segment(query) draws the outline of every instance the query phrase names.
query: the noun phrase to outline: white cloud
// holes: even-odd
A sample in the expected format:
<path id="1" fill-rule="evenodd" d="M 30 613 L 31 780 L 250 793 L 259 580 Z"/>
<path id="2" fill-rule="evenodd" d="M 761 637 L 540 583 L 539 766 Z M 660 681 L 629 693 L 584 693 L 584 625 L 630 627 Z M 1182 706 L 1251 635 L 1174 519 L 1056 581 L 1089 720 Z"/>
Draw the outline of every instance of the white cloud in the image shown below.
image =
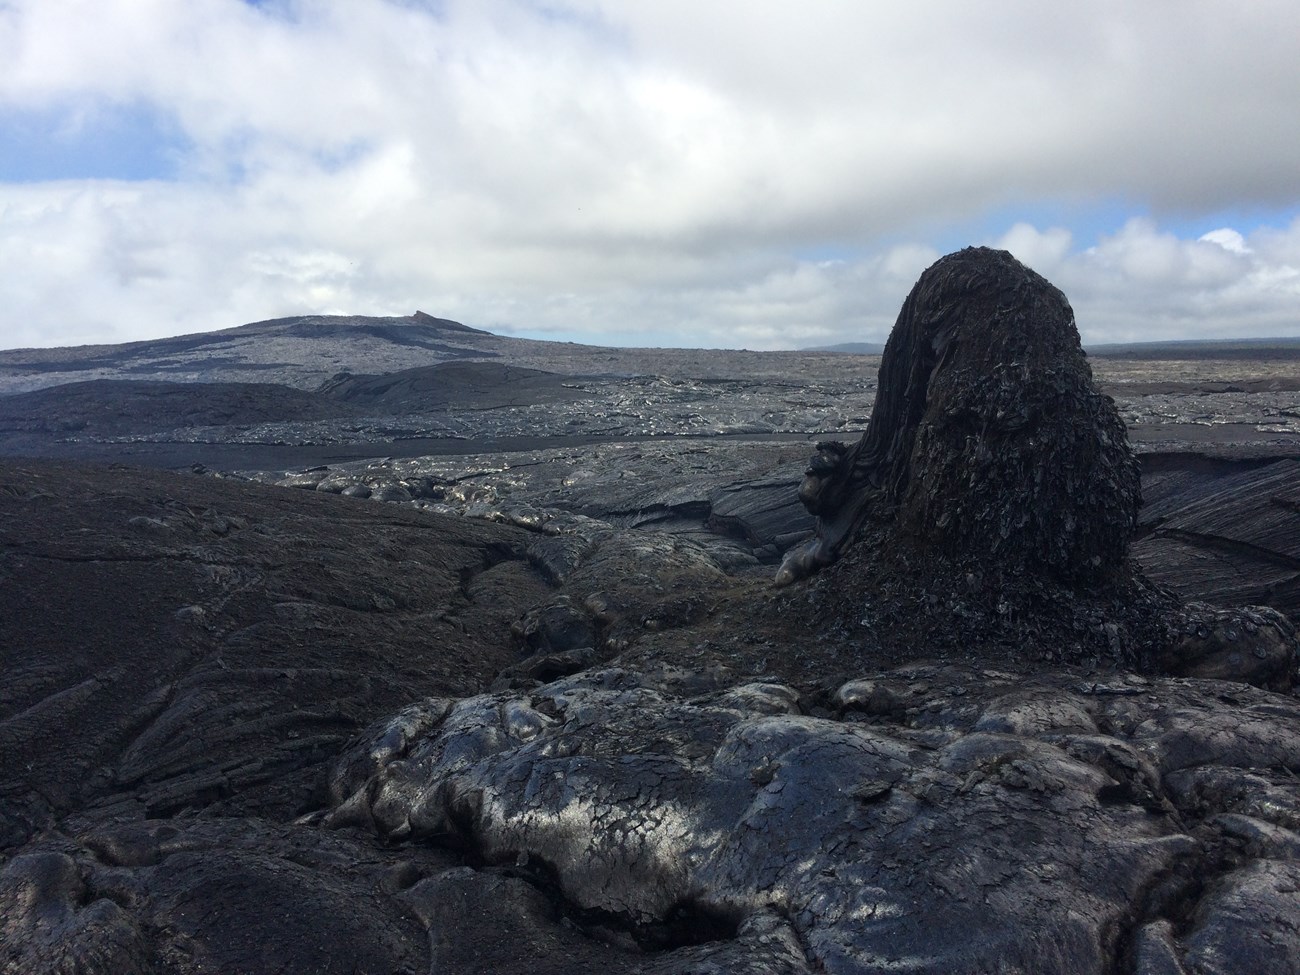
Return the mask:
<path id="1" fill-rule="evenodd" d="M 1246 5 L 1160 0 L 1136 6 L 944 3 L 920 6 L 753 0 L 743 3 L 471 0 L 284 0 L 265 10 L 234 0 L 18 0 L 0 7 L 0 114 L 44 112 L 68 125 L 106 105 L 145 105 L 177 124 L 179 165 L 169 181 L 0 184 L 0 346 L 132 338 L 219 327 L 291 312 L 405 313 L 417 307 L 489 328 L 670 344 L 771 346 L 881 337 L 945 226 L 1013 212 L 975 237 L 1011 249 L 1070 295 L 1085 333 L 1103 337 L 1300 331 L 1294 304 L 1300 233 L 1295 225 L 1221 227 L 1190 240 L 1160 227 L 1197 213 L 1295 208 L 1300 201 L 1300 128 L 1286 123 L 1300 100 L 1300 6 L 1264 0 Z M 1123 198 L 1154 214 L 1099 237 L 1013 214 L 1017 206 Z M 831 261 L 798 258 L 814 251 L 842 255 Z"/>
<path id="2" fill-rule="evenodd" d="M 1044 276 L 1051 276 L 1067 257 L 1072 243 L 1072 235 L 1067 229 L 1056 227 L 1041 231 L 1029 223 L 1018 222 L 990 246 L 1010 251 L 1019 261 L 1032 267 Z"/>
<path id="3" fill-rule="evenodd" d="M 1216 229 L 1201 235 L 1198 240 L 1216 244 L 1228 251 L 1237 254 L 1247 254 L 1251 251 L 1246 245 L 1243 236 L 1236 230 L 1224 227 Z"/>
<path id="4" fill-rule="evenodd" d="M 1056 281 L 1070 297 L 1085 341 L 1134 341 L 1203 335 L 1230 337 L 1294 335 L 1300 331 L 1300 218 L 1283 229 L 1267 228 L 1245 235 L 1231 228 L 1219 228 L 1210 239 L 1183 240 L 1160 230 L 1150 221 L 1135 219 L 1094 247 L 1068 259 Z M 1222 239 L 1240 246 L 1224 247 Z"/>

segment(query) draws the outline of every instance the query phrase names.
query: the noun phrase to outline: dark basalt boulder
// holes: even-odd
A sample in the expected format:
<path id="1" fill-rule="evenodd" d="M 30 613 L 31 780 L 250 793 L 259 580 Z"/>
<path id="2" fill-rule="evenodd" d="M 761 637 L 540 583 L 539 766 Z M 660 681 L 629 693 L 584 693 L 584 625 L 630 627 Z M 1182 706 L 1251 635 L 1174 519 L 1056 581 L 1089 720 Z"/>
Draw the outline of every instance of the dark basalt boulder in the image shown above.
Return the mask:
<path id="1" fill-rule="evenodd" d="M 890 508 L 900 531 L 948 555 L 992 559 L 1006 568 L 1044 573 L 1065 581 L 1094 580 L 1119 567 L 1125 559 L 1141 499 L 1138 467 L 1112 399 L 1096 391 L 1068 301 L 1058 289 L 1004 251 L 969 247 L 940 260 L 924 272 L 905 301 L 881 360 L 878 394 L 866 432 L 856 444 L 821 443 L 799 490 L 802 501 L 819 520 L 815 538 L 786 558 L 777 579 L 784 584 L 835 560 L 859 527 L 867 508 Z"/>
<path id="2" fill-rule="evenodd" d="M 924 272 L 906 299 L 881 360 L 878 394 L 867 429 L 858 443 L 819 443 L 798 493 L 817 521 L 814 536 L 788 552 L 775 580 L 781 586 L 831 566 L 809 589 L 812 625 L 860 633 L 864 647 L 911 659 L 921 652 L 956 652 L 972 658 L 1035 656 L 1058 663 L 1095 665 L 1099 662 L 1289 688 L 1296 670 L 1296 633 L 1288 619 L 1274 609 L 1218 610 L 1188 604 L 1145 578 L 1128 556 L 1141 502 L 1140 471 L 1113 400 L 1096 390 L 1067 299 L 1058 289 L 1003 251 L 971 247 L 939 260 Z"/>

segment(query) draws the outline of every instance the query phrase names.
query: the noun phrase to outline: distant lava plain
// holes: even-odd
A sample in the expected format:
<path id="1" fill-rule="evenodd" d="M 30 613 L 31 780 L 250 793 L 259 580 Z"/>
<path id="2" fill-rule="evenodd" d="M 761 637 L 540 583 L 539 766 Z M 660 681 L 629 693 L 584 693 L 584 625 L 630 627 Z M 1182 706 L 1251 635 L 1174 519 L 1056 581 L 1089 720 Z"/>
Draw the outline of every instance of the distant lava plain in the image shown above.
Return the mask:
<path id="1" fill-rule="evenodd" d="M 503 337 L 419 312 L 404 317 L 310 316 L 271 320 L 214 332 L 119 345 L 0 351 L 0 454 L 120 459 L 149 466 L 284 470 L 371 456 L 404 456 L 661 437 L 813 437 L 861 430 L 874 400 L 878 356 L 830 352 L 611 348 Z M 1280 340 L 1272 345 L 1211 343 L 1107 348 L 1092 360 L 1099 384 L 1118 400 L 1132 437 L 1142 451 L 1208 451 L 1218 456 L 1283 456 L 1294 452 L 1300 430 L 1294 396 L 1300 385 L 1296 345 Z"/>
<path id="2" fill-rule="evenodd" d="M 420 312 L 401 317 L 309 316 L 271 320 L 214 332 L 119 345 L 0 352 L 0 455 L 108 461 L 140 466 L 229 472 L 262 481 L 405 499 L 459 513 L 492 511 L 502 503 L 575 513 L 624 525 L 658 525 L 728 540 L 763 561 L 772 561 L 810 526 L 793 493 L 804 461 L 819 438 L 850 439 L 864 428 L 875 398 L 879 356 L 837 352 L 611 348 L 505 337 Z M 1291 606 L 1300 566 L 1300 532 L 1279 515 L 1285 506 L 1260 486 L 1287 483 L 1287 464 L 1300 464 L 1300 341 L 1266 340 L 1101 347 L 1090 357 L 1100 388 L 1114 397 L 1142 462 L 1144 496 L 1137 551 L 1153 575 L 1173 585 L 1191 575 L 1202 593 L 1228 593 Z"/>

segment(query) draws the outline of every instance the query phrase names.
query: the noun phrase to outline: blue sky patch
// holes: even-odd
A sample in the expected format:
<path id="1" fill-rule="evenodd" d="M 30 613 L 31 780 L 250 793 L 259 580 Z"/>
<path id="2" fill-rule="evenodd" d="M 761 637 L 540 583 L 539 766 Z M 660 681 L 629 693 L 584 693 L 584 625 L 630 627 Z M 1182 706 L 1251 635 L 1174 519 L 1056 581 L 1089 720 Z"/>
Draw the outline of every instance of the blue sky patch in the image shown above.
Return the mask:
<path id="1" fill-rule="evenodd" d="M 69 179 L 153 180 L 174 178 L 189 143 L 173 119 L 146 104 L 60 106 L 42 110 L 0 109 L 0 182 L 27 183 Z"/>

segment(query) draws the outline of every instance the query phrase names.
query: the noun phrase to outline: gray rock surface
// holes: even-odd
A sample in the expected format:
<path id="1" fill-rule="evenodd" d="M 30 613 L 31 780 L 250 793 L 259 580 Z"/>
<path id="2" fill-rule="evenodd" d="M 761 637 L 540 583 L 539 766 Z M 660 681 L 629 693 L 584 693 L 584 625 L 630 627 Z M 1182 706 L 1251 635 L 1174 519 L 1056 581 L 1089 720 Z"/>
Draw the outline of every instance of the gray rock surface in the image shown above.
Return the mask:
<path id="1" fill-rule="evenodd" d="M 1155 955 L 1185 972 L 1293 971 L 1300 956 L 1300 902 L 1293 881 L 1300 866 L 1300 795 L 1291 776 L 1300 764 L 1300 712 L 1265 692 L 1235 689 L 1230 713 L 1215 682 L 1040 677 L 953 667 L 914 666 L 845 683 L 823 700 L 802 701 L 796 689 L 772 682 L 708 686 L 682 672 L 590 671 L 531 690 L 421 703 L 418 731 L 407 714 L 371 730 L 334 768 L 327 826 L 360 826 L 392 841 L 454 845 L 485 865 L 510 865 L 554 897 L 577 926 L 620 929 L 645 948 L 664 948 L 693 938 L 732 939 L 763 925 L 785 936 L 749 946 L 747 963 L 760 971 L 1065 972 L 1156 971 Z"/>
<path id="2" fill-rule="evenodd" d="M 801 630 L 759 569 L 725 566 L 689 536 L 587 521 L 585 533 L 541 531 L 232 480 L 25 461 L 0 465 L 5 685 L 0 690 L 0 972 L 613 972 L 1229 972 L 1293 970 L 1300 916 L 1294 881 L 1300 858 L 1300 708 L 1293 697 L 1231 682 L 924 660 L 881 667 L 853 634 L 826 640 Z"/>
<path id="3" fill-rule="evenodd" d="M 961 573 L 922 595 L 895 587 L 769 586 L 773 565 L 812 528 L 794 493 L 813 437 L 862 431 L 872 407 L 876 359 L 855 356 L 607 350 L 502 339 L 418 314 L 408 319 L 293 319 L 136 347 L 0 354 L 0 384 L 32 390 L 66 377 L 139 380 L 0 399 L 2 450 L 124 457 L 155 465 L 206 463 L 211 477 L 34 460 L 0 462 L 0 972 L 679 973 L 921 972 L 1286 973 L 1299 968 L 1300 706 L 1284 680 L 1294 641 L 1284 614 L 1222 609 L 1243 596 L 1295 614 L 1294 359 L 1103 359 L 1093 366 L 1131 428 L 1148 500 L 1134 552 L 1148 574 L 1194 601 L 1173 623 L 1159 613 L 1178 600 L 1155 585 L 1119 593 L 1129 602 L 997 599 L 995 573 Z M 1113 649 L 1149 624 L 1167 652 L 1145 676 L 1117 668 Z M 185 387 L 199 379 L 279 385 Z M 1155 676 L 1176 665 L 1197 677 Z"/>

